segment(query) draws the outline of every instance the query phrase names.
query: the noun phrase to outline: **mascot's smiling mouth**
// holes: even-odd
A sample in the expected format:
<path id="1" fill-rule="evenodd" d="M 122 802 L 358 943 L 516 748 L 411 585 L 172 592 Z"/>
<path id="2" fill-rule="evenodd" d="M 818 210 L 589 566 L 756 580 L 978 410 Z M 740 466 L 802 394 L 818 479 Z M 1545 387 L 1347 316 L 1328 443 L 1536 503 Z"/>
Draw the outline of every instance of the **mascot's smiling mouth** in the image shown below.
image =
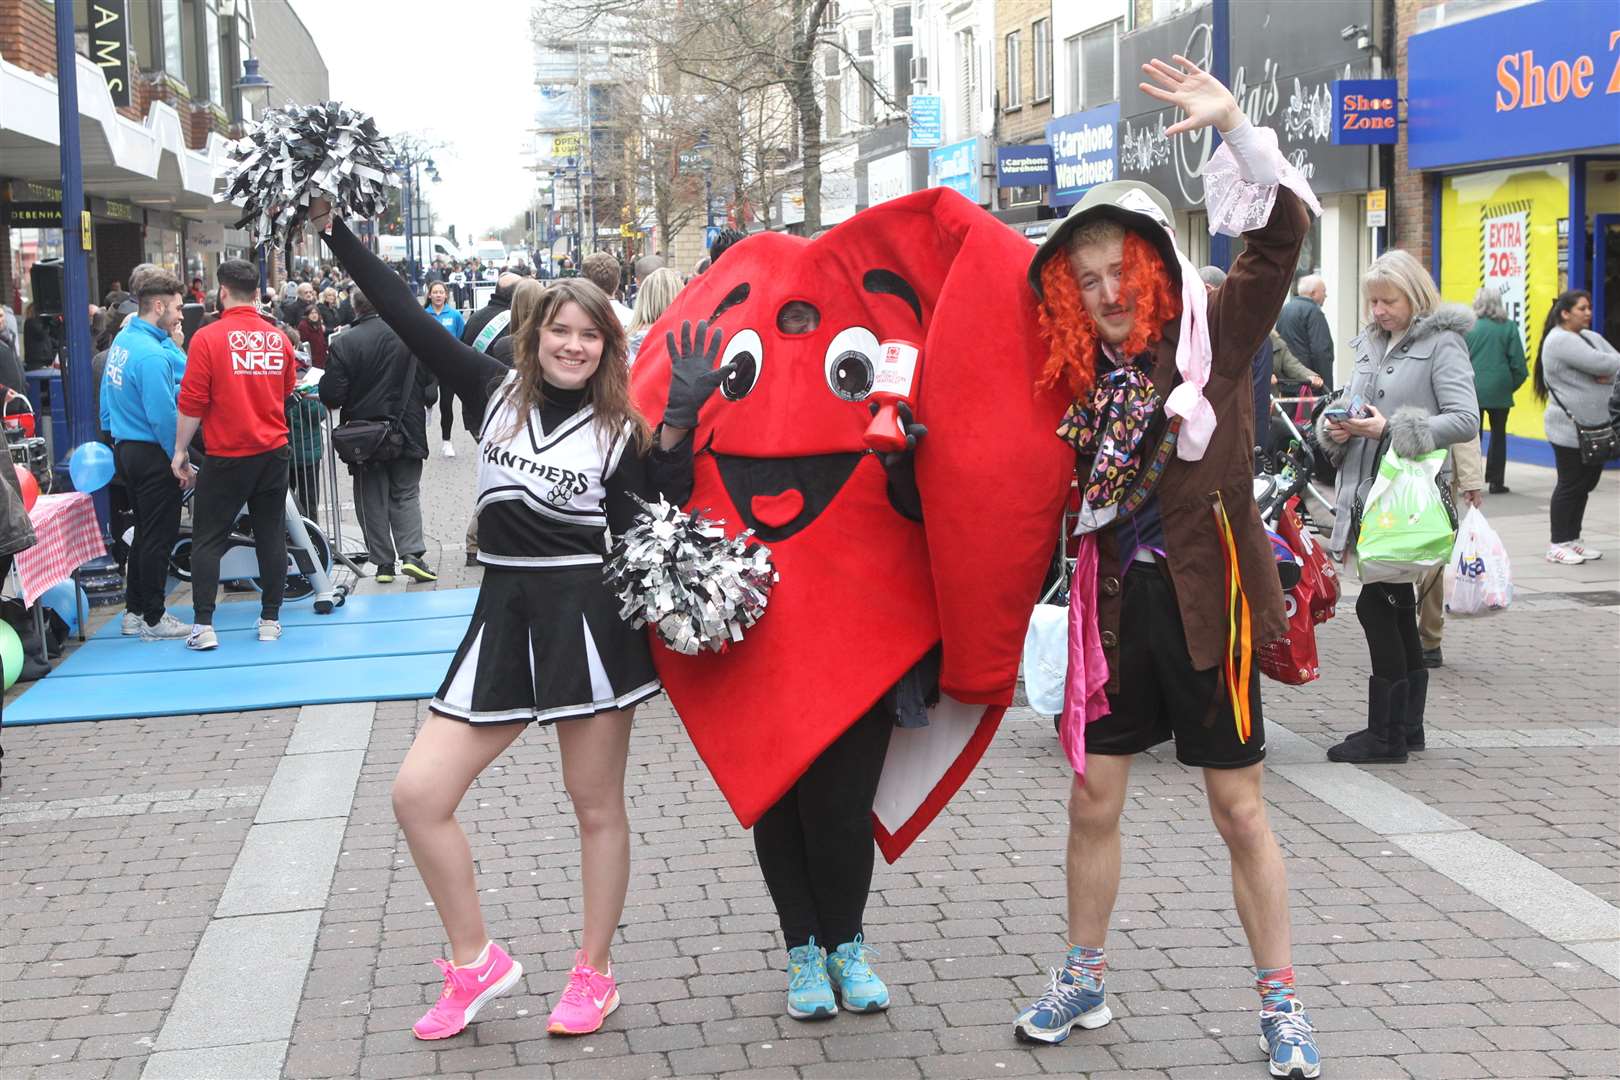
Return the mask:
<path id="1" fill-rule="evenodd" d="M 857 452 L 778 458 L 746 457 L 713 453 L 723 485 L 747 528 L 753 529 L 760 539 L 769 543 L 790 537 L 811 523 L 831 502 L 866 454 Z"/>

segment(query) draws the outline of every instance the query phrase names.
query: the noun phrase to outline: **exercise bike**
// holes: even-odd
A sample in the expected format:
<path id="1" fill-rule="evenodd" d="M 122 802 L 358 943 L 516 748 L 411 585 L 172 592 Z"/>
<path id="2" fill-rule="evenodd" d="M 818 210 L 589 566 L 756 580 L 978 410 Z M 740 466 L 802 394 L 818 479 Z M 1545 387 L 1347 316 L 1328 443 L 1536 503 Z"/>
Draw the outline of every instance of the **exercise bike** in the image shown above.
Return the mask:
<path id="1" fill-rule="evenodd" d="M 284 524 L 287 534 L 288 565 L 284 599 L 295 602 L 313 598 L 316 614 L 328 614 L 345 603 L 352 588 L 347 584 L 336 584 L 333 573 L 333 549 L 324 531 L 311 519 L 303 515 L 290 491 L 285 498 Z M 235 520 L 220 562 L 219 577 L 221 581 L 244 580 L 262 593 L 256 547 L 249 517 L 244 507 Z M 190 583 L 193 532 L 189 511 L 170 554 L 169 571 L 180 580 Z M 189 509 L 195 488 L 188 488 L 182 494 L 182 507 Z M 125 544 L 133 543 L 132 527 L 124 533 Z"/>

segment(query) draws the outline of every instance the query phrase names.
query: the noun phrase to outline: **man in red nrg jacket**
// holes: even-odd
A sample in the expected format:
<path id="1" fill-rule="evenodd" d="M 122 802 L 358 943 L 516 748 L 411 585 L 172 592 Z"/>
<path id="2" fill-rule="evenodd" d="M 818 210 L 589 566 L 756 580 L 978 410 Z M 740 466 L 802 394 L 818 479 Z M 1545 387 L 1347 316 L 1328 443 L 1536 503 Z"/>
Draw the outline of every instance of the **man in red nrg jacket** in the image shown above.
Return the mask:
<path id="1" fill-rule="evenodd" d="M 197 478 L 193 510 L 192 569 L 194 624 L 186 646 L 197 651 L 219 647 L 212 623 L 217 596 L 220 561 L 238 510 L 246 503 L 255 539 L 263 599 L 257 640 L 268 643 L 280 638 L 279 611 L 285 587 L 287 557 L 284 512 L 289 480 L 289 451 L 285 401 L 294 392 L 297 375 L 292 347 L 284 335 L 257 312 L 258 270 L 244 259 L 223 261 L 218 272 L 221 318 L 194 335 L 178 397 L 179 419 L 172 469 L 184 484 L 193 475 L 186 448 L 201 425 L 208 458 Z"/>

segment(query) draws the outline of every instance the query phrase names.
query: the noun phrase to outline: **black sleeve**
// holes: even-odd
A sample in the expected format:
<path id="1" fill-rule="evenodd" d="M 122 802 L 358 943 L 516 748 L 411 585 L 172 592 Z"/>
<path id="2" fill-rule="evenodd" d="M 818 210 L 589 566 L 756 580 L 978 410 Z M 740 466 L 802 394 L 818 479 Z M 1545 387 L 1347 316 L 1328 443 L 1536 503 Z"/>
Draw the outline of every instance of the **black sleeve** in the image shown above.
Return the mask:
<path id="1" fill-rule="evenodd" d="M 693 485 L 692 438 L 690 434 L 669 452 L 658 449 L 655 434 L 653 447 L 644 455 L 637 455 L 632 447 L 626 449 L 615 472 L 607 479 L 605 508 L 610 531 L 616 538 L 630 527 L 641 510 L 635 497 L 651 502 L 661 496 L 671 503 L 683 504 L 690 498 Z"/>
<path id="2" fill-rule="evenodd" d="M 406 283 L 365 247 L 341 221 L 334 221 L 330 234 L 323 234 L 330 249 L 386 322 L 439 381 L 456 395 L 481 396 L 490 380 L 505 375 L 505 367 L 460 342 L 417 302 Z"/>
<path id="3" fill-rule="evenodd" d="M 318 395 L 323 405 L 329 408 L 342 408 L 347 404 L 349 391 L 349 374 L 347 370 L 346 349 L 335 347 L 344 343 L 339 342 L 329 351 L 327 367 L 323 371 L 318 384 Z"/>

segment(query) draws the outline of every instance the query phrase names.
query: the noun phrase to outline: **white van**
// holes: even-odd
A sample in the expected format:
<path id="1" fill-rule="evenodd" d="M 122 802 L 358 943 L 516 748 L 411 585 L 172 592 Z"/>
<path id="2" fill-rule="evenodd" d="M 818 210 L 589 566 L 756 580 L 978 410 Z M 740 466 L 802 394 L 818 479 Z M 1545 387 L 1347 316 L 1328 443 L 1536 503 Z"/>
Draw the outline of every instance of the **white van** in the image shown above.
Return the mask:
<path id="1" fill-rule="evenodd" d="M 414 236 L 418 260 L 429 266 L 436 258 L 447 262 L 463 260 L 469 257 L 453 242 L 444 236 Z M 406 242 L 403 236 L 378 234 L 378 254 L 387 261 L 403 261 L 406 256 Z"/>
<path id="2" fill-rule="evenodd" d="M 474 242 L 470 247 L 470 254 L 477 257 L 483 265 L 504 268 L 508 261 L 508 252 L 504 245 L 496 239 L 482 239 Z"/>

